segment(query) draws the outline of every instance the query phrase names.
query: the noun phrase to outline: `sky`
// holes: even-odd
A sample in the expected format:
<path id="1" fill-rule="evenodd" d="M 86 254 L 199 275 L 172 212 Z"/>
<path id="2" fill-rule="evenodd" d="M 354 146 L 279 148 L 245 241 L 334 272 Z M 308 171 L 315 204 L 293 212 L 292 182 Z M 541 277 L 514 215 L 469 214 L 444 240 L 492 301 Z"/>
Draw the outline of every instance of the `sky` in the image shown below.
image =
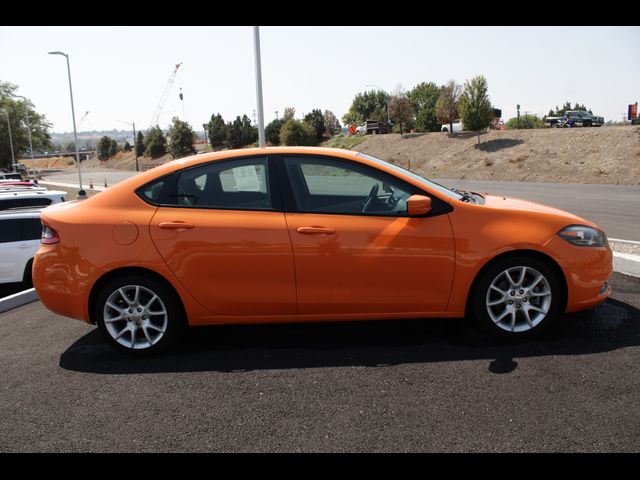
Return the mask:
<path id="1" fill-rule="evenodd" d="M 264 26 L 260 28 L 265 123 L 270 122 L 287 107 L 295 107 L 297 119 L 315 108 L 332 110 L 339 119 L 346 113 L 356 93 L 378 87 L 391 93 L 400 84 L 407 90 L 426 80 L 440 85 L 452 79 L 461 84 L 479 74 L 488 80 L 488 92 L 494 107 L 502 109 L 504 120 L 515 116 L 517 103 L 523 112 L 543 115 L 568 100 L 586 105 L 606 120 L 621 121 L 629 103 L 640 101 L 640 27 L 464 27 Z M 65 57 L 46 53 L 59 50 L 69 54 L 76 118 L 77 123 L 88 112 L 78 131 L 128 129 L 127 123 L 135 122 L 138 130 L 148 128 L 176 63 L 182 62 L 160 117 L 159 125 L 166 128 L 174 115 L 190 123 L 197 131 L 217 112 L 228 122 L 246 113 L 251 119 L 256 108 L 255 64 L 252 26 L 135 27 L 131 26 L 61 27 L 0 26 L 0 80 L 18 85 L 18 94 L 28 97 L 53 125 L 52 132 L 70 132 L 73 128 Z M 183 102 L 178 97 L 182 88 Z"/>

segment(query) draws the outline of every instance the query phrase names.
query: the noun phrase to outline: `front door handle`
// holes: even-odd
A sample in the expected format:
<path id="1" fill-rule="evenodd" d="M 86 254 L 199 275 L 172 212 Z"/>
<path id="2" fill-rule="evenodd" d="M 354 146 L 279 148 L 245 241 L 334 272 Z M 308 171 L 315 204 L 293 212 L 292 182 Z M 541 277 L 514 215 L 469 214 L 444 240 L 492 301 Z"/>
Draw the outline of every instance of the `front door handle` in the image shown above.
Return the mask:
<path id="1" fill-rule="evenodd" d="M 195 225 L 193 224 L 182 222 L 177 221 L 173 222 L 162 222 L 158 224 L 159 228 L 166 229 L 183 230 L 187 229 L 191 229 L 195 227 Z"/>
<path id="2" fill-rule="evenodd" d="M 303 234 L 334 234 L 336 233 L 335 229 L 323 227 L 307 226 L 302 227 L 298 227 L 296 232 Z"/>

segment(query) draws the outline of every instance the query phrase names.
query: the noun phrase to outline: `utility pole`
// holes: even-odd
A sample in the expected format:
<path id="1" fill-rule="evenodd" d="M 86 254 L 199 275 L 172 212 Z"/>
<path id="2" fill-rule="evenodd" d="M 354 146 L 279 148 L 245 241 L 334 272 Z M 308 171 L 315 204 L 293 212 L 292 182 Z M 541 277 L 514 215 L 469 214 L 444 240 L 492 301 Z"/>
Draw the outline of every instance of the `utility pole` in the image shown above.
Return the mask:
<path id="1" fill-rule="evenodd" d="M 266 145 L 264 127 L 263 104 L 262 89 L 261 63 L 260 54 L 260 47 L 259 26 L 254 26 L 254 51 L 255 59 L 256 91 L 258 114 L 258 122 L 259 144 L 260 147 L 265 147 Z"/>
<path id="2" fill-rule="evenodd" d="M 277 121 L 278 117 L 278 110 L 276 110 L 275 113 L 275 118 Z"/>

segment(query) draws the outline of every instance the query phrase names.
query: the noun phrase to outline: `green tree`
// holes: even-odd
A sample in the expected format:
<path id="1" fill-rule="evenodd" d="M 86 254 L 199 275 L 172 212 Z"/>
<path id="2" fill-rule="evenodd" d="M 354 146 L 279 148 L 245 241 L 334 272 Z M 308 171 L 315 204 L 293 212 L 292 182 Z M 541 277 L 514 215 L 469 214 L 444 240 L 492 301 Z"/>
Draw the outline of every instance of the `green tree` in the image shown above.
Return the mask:
<path id="1" fill-rule="evenodd" d="M 437 102 L 436 103 L 436 112 L 438 121 L 442 124 L 449 124 L 449 132 L 453 132 L 453 122 L 459 118 L 459 114 L 458 109 L 461 91 L 461 86 L 453 80 L 451 80 L 441 87 Z"/>
<path id="2" fill-rule="evenodd" d="M 266 141 L 272 145 L 276 146 L 280 144 L 280 132 L 282 127 L 285 123 L 283 119 L 275 119 L 265 127 L 265 137 Z"/>
<path id="3" fill-rule="evenodd" d="M 144 143 L 145 145 L 145 155 L 154 159 L 162 156 L 167 153 L 166 139 L 160 127 L 157 125 L 148 129 L 145 135 Z"/>
<path id="4" fill-rule="evenodd" d="M 317 109 L 314 109 L 304 117 L 304 122 L 308 123 L 314 130 L 317 141 L 320 142 L 322 139 L 326 130 L 325 122 L 324 121 L 324 117 L 321 110 Z"/>
<path id="5" fill-rule="evenodd" d="M 26 155 L 28 156 L 29 148 L 29 132 L 26 119 L 28 113 L 34 152 L 52 150 L 50 131 L 52 124 L 47 121 L 45 116 L 36 112 L 30 100 L 24 101 L 22 99 L 13 97 L 17 92 L 18 86 L 14 84 L 0 80 L 0 167 L 10 168 L 12 160 L 11 153 L 11 145 L 13 146 L 14 154 L 16 161 Z M 9 134 L 7 122 L 7 116 L 4 112 L 8 113 L 12 141 L 9 145 Z"/>
<path id="6" fill-rule="evenodd" d="M 510 118 L 505 124 L 508 129 L 528 129 L 545 128 L 544 121 L 535 115 L 528 114 L 526 115 L 520 115 L 519 122 L 517 117 Z"/>
<path id="7" fill-rule="evenodd" d="M 317 144 L 317 138 L 312 126 L 305 122 L 301 122 L 294 119 L 290 119 L 285 122 L 280 131 L 280 143 L 289 146 L 312 146 Z"/>
<path id="8" fill-rule="evenodd" d="M 293 107 L 285 107 L 283 118 L 284 122 L 288 121 L 289 120 L 294 119 L 295 113 L 295 108 Z"/>
<path id="9" fill-rule="evenodd" d="M 465 83 L 464 90 L 461 96 L 460 101 L 459 110 L 462 123 L 467 130 L 478 132 L 478 145 L 480 142 L 480 131 L 486 129 L 491 123 L 494 117 L 494 112 L 488 94 L 488 87 L 487 82 L 484 76 L 480 75 L 473 78 Z"/>
<path id="10" fill-rule="evenodd" d="M 111 137 L 106 136 L 102 136 L 98 142 L 96 149 L 98 158 L 102 161 L 107 160 L 110 156 L 110 152 L 112 141 Z"/>
<path id="11" fill-rule="evenodd" d="M 76 149 L 75 142 L 71 140 L 65 142 L 62 147 L 62 151 L 63 151 L 68 153 L 75 152 Z"/>
<path id="12" fill-rule="evenodd" d="M 241 120 L 242 124 L 241 129 L 241 146 L 245 146 L 249 145 L 254 144 L 258 141 L 258 131 L 257 127 L 252 126 L 249 118 L 245 113 Z"/>
<path id="13" fill-rule="evenodd" d="M 115 139 L 111 139 L 111 143 L 109 149 L 109 157 L 111 157 L 115 156 L 118 150 L 118 145 L 116 140 Z"/>
<path id="14" fill-rule="evenodd" d="M 389 96 L 386 92 L 379 90 L 372 90 L 357 94 L 354 99 L 348 111 L 342 118 L 345 124 L 353 122 L 360 123 L 367 120 L 380 121 L 386 121 L 388 116 Z"/>
<path id="15" fill-rule="evenodd" d="M 414 113 L 412 101 L 408 97 L 402 85 L 398 85 L 392 96 L 390 98 L 389 108 L 391 119 L 399 124 L 399 133 L 403 135 L 403 123 L 406 127 L 410 127 L 410 123 L 412 122 Z"/>
<path id="16" fill-rule="evenodd" d="M 181 120 L 177 117 L 173 117 L 171 126 L 168 133 L 168 150 L 174 159 L 195 154 L 195 148 L 193 147 L 194 139 L 194 132 L 191 126 L 186 122 Z"/>
<path id="17" fill-rule="evenodd" d="M 331 136 L 340 131 L 341 127 L 340 123 L 335 115 L 332 111 L 325 110 L 323 115 L 326 132 L 329 136 Z"/>
<path id="18" fill-rule="evenodd" d="M 243 146 L 243 142 L 242 127 L 243 127 L 242 120 L 238 115 L 233 122 L 229 122 L 226 127 L 225 146 L 229 148 L 239 148 Z"/>
<path id="19" fill-rule="evenodd" d="M 143 131 L 139 131 L 137 135 L 136 144 L 136 156 L 143 156 L 145 152 L 144 136 L 142 132 Z"/>
<path id="20" fill-rule="evenodd" d="M 556 104 L 555 110 L 551 109 L 550 108 L 548 116 L 557 116 L 562 117 L 567 111 L 574 110 L 578 110 L 587 111 L 591 114 L 593 114 L 591 109 L 589 109 L 584 105 L 575 102 L 572 108 L 571 102 L 566 101 L 560 109 Z"/>
<path id="21" fill-rule="evenodd" d="M 129 152 L 133 149 L 132 148 L 129 142 L 127 141 L 126 140 L 123 147 L 123 151 L 128 152 Z"/>
<path id="22" fill-rule="evenodd" d="M 222 116 L 219 113 L 211 116 L 211 119 L 208 124 L 208 129 L 209 141 L 212 147 L 221 147 L 225 144 L 226 136 L 226 125 Z"/>
<path id="23" fill-rule="evenodd" d="M 438 119 L 436 108 L 436 104 L 440 93 L 440 89 L 434 82 L 422 82 L 414 87 L 407 95 L 412 102 L 414 107 L 415 113 L 416 130 L 419 132 L 430 132 L 440 131 L 440 126 Z"/>

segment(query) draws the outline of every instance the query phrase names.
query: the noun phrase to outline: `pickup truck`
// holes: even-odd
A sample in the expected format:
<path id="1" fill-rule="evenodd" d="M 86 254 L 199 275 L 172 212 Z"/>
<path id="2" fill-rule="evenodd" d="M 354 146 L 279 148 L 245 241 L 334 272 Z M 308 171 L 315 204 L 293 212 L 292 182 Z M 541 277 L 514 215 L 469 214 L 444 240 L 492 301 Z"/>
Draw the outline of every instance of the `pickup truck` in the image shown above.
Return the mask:
<path id="1" fill-rule="evenodd" d="M 585 111 L 576 110 L 572 110 L 565 113 L 569 123 L 577 127 L 601 127 L 604 123 L 604 119 L 605 118 L 593 115 Z M 563 125 L 563 117 L 547 117 L 544 124 L 552 128 L 557 128 Z"/>
<path id="2" fill-rule="evenodd" d="M 360 135 L 373 134 L 384 134 L 392 132 L 392 126 L 389 122 L 377 121 L 371 121 L 367 120 L 361 125 L 356 128 L 356 134 Z"/>

